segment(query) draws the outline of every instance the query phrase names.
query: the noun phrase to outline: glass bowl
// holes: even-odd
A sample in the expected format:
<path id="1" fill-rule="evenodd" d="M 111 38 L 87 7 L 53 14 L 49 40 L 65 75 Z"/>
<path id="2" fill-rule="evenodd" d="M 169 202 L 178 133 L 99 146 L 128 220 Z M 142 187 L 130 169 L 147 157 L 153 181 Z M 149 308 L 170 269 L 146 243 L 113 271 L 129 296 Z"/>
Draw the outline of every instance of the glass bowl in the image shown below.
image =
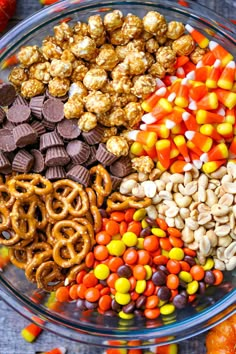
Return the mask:
<path id="1" fill-rule="evenodd" d="M 209 287 L 205 295 L 191 305 L 171 316 L 164 316 L 155 320 L 146 320 L 142 319 L 124 320 L 113 317 L 106 317 L 90 310 L 81 313 L 76 308 L 75 303 L 63 304 L 56 302 L 54 296 L 44 293 L 26 280 L 23 272 L 9 264 L 4 272 L 0 274 L 0 296 L 13 308 L 27 318 L 39 324 L 43 327 L 61 336 L 83 343 L 105 347 L 126 347 L 129 340 L 138 339 L 142 342 L 137 346 L 142 348 L 176 342 L 192 337 L 205 331 L 228 317 L 236 311 L 236 273 L 226 272 L 224 283 L 217 287 Z M 225 20 L 208 9 L 193 2 L 182 2 L 185 6 L 179 5 L 177 1 L 142 0 L 130 1 L 89 1 L 67 0 L 46 8 L 22 22 L 3 37 L 0 41 L 0 79 L 6 82 L 10 70 L 15 60 L 15 55 L 22 45 L 29 45 L 40 44 L 43 38 L 52 33 L 54 25 L 63 20 L 68 20 L 72 23 L 78 21 L 86 21 L 90 15 L 99 14 L 103 15 L 114 9 L 121 9 L 125 15 L 131 12 L 143 17 L 147 11 L 154 10 L 158 11 L 165 15 L 168 20 L 175 20 L 190 24 L 208 37 L 220 43 L 236 57 L 236 50 L 235 27 Z"/>

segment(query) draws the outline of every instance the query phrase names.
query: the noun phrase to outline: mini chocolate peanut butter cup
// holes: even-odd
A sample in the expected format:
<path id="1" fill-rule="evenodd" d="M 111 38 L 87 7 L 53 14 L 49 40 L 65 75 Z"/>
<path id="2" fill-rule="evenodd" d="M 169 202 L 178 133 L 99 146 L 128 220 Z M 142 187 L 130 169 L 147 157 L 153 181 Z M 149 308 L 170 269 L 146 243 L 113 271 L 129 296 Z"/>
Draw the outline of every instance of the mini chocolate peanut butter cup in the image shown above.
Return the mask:
<path id="1" fill-rule="evenodd" d="M 52 180 L 52 181 L 66 178 L 66 173 L 63 167 L 61 166 L 51 166 L 53 167 L 49 167 L 46 169 L 45 176 L 47 179 Z"/>
<path id="2" fill-rule="evenodd" d="M 110 174 L 110 176 L 112 184 L 112 189 L 113 191 L 117 190 L 121 183 L 122 179 L 122 178 L 115 176 Z"/>
<path id="3" fill-rule="evenodd" d="M 15 124 L 11 122 L 6 119 L 2 124 L 2 128 L 7 129 L 12 131 L 16 125 L 17 124 Z"/>
<path id="4" fill-rule="evenodd" d="M 89 166 L 96 162 L 97 161 L 96 154 L 97 149 L 96 146 L 90 146 L 90 154 L 88 160 L 86 161 L 85 166 Z"/>
<path id="5" fill-rule="evenodd" d="M 37 134 L 34 130 L 29 124 L 25 123 L 18 125 L 12 130 L 12 132 L 15 143 L 17 147 L 24 147 L 28 145 L 34 144 L 37 140 Z"/>
<path id="6" fill-rule="evenodd" d="M 131 173 L 132 171 L 132 166 L 131 161 L 129 156 L 123 156 L 113 163 L 110 167 L 110 172 L 114 175 L 118 177 L 124 177 Z"/>
<path id="7" fill-rule="evenodd" d="M 99 125 L 96 126 L 96 127 L 88 132 L 83 132 L 82 135 L 85 141 L 90 145 L 92 145 L 100 143 L 103 135 L 104 128 Z"/>
<path id="8" fill-rule="evenodd" d="M 37 134 L 39 136 L 40 136 L 46 133 L 46 129 L 44 125 L 42 124 L 43 123 L 37 120 L 35 120 L 30 124 L 31 126 Z"/>
<path id="9" fill-rule="evenodd" d="M 18 151 L 12 163 L 12 170 L 18 172 L 24 173 L 28 173 L 31 169 L 33 165 L 34 161 L 34 157 L 24 149 L 22 149 Z"/>
<path id="10" fill-rule="evenodd" d="M 31 98 L 29 105 L 32 113 L 34 117 L 38 118 L 40 121 L 42 118 L 42 112 L 43 106 L 45 99 L 45 95 L 40 95 L 42 96 L 36 96 Z"/>
<path id="11" fill-rule="evenodd" d="M 44 102 L 42 112 L 44 119 L 49 122 L 56 123 L 57 123 L 63 120 L 64 118 L 64 105 L 59 99 L 53 98 L 51 98 Z"/>
<path id="12" fill-rule="evenodd" d="M 73 162 L 77 164 L 81 164 L 85 163 L 88 159 L 90 154 L 90 147 L 85 143 L 81 141 L 77 140 L 72 140 L 74 141 L 69 142 L 66 149 Z"/>
<path id="13" fill-rule="evenodd" d="M 29 105 L 27 100 L 19 94 L 18 94 L 15 99 L 13 103 L 12 102 L 12 106 L 18 105 L 22 105 L 27 106 Z"/>
<path id="14" fill-rule="evenodd" d="M 44 134 L 40 136 L 40 151 L 44 151 L 50 147 L 60 146 L 64 146 L 63 140 L 61 138 L 57 133 L 56 131 L 52 131 L 54 132 L 49 132 Z"/>
<path id="15" fill-rule="evenodd" d="M 80 136 L 81 131 L 78 126 L 78 120 L 76 119 L 63 119 L 62 121 L 57 124 L 57 131 L 60 136 L 64 139 L 67 140 L 72 140 L 78 138 L 79 134 Z"/>
<path id="16" fill-rule="evenodd" d="M 42 123 L 45 127 L 46 129 L 50 131 L 54 131 L 56 128 L 56 123 L 50 122 L 44 119 L 42 119 Z"/>
<path id="17" fill-rule="evenodd" d="M 83 166 L 79 165 L 75 165 L 68 171 L 66 175 L 67 177 L 68 178 L 73 180 L 84 185 L 86 188 L 89 184 L 90 180 L 90 174 L 88 170 Z"/>
<path id="18" fill-rule="evenodd" d="M 0 129 L 0 150 L 2 150 L 4 152 L 10 152 L 15 150 L 16 149 L 16 145 L 13 136 L 12 131 L 8 129 Z"/>
<path id="19" fill-rule="evenodd" d="M 31 111 L 29 107 L 25 105 L 19 104 L 18 105 L 14 105 L 10 107 L 7 113 L 7 117 L 8 121 L 13 122 L 11 123 L 17 124 L 24 123 L 29 121 L 31 117 Z"/>
<path id="20" fill-rule="evenodd" d="M 55 147 L 51 147 L 47 149 L 45 159 L 45 165 L 50 167 L 51 166 L 63 166 L 67 165 L 70 161 L 70 158 L 68 154 L 67 153 L 65 148 L 61 146 L 57 146 Z"/>
<path id="21" fill-rule="evenodd" d="M 11 171 L 11 164 L 7 157 L 0 151 L 0 173 L 4 173 L 4 175 L 6 170 L 7 172 L 10 168 Z"/>
<path id="22" fill-rule="evenodd" d="M 97 160 L 101 163 L 106 166 L 109 166 L 119 158 L 107 150 L 105 144 L 101 143 L 100 143 L 97 150 L 96 155 Z"/>
<path id="23" fill-rule="evenodd" d="M 68 100 L 68 96 L 67 94 L 63 96 L 59 97 L 56 97 L 50 94 L 48 90 L 48 88 L 45 93 L 46 97 L 48 98 L 55 99 L 55 98 L 63 102 L 66 102 Z"/>
<path id="24" fill-rule="evenodd" d="M 2 123 L 3 122 L 5 117 L 6 117 L 6 114 L 4 110 L 0 107 L 0 123 Z"/>
<path id="25" fill-rule="evenodd" d="M 38 150 L 36 149 L 32 149 L 30 152 L 34 158 L 34 163 L 32 169 L 35 173 L 41 173 L 43 171 L 45 167 L 44 158 L 43 154 Z"/>
<path id="26" fill-rule="evenodd" d="M 0 85 L 0 106 L 9 106 L 13 103 L 16 96 L 16 91 L 13 85 L 8 83 L 3 83 L 1 84 Z"/>

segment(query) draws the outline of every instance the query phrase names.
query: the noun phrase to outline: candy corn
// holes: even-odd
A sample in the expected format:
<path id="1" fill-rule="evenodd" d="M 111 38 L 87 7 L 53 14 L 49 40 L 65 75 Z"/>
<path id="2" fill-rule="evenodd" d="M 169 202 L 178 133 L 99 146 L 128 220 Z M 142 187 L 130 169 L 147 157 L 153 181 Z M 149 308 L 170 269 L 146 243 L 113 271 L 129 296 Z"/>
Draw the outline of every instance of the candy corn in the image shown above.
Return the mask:
<path id="1" fill-rule="evenodd" d="M 232 124 L 228 123 L 220 123 L 222 124 L 218 124 L 216 128 L 217 132 L 226 139 L 228 139 L 233 137 L 233 128 Z"/>
<path id="2" fill-rule="evenodd" d="M 169 140 L 167 139 L 162 139 L 158 141 L 157 140 L 156 147 L 157 155 L 158 159 L 163 167 L 166 169 L 169 167 L 170 163 L 170 147 L 171 145 Z"/>
<path id="3" fill-rule="evenodd" d="M 232 89 L 235 77 L 235 63 L 234 61 L 230 61 L 225 67 L 217 83 L 218 87 L 222 88 L 223 89 L 230 90 Z"/>
<path id="4" fill-rule="evenodd" d="M 150 97 L 143 101 L 141 105 L 143 110 L 147 112 L 151 112 L 153 108 L 154 108 L 157 103 L 159 99 L 165 96 L 167 91 L 166 87 L 161 87 L 150 96 Z"/>
<path id="5" fill-rule="evenodd" d="M 196 121 L 196 119 L 193 115 L 188 112 L 184 112 L 182 115 L 182 118 L 184 122 L 187 129 L 188 130 L 198 131 L 199 129 L 199 127 Z"/>
<path id="6" fill-rule="evenodd" d="M 218 43 L 214 41 L 210 41 L 209 44 L 210 51 L 214 54 L 215 58 L 219 59 L 221 61 L 222 65 L 222 66 L 226 66 L 229 62 L 233 60 L 233 56 L 225 49 L 219 44 Z"/>
<path id="7" fill-rule="evenodd" d="M 55 348 L 49 351 L 45 352 L 36 352 L 36 354 L 66 354 L 67 350 L 66 348 L 62 347 L 57 347 L 59 348 Z"/>
<path id="8" fill-rule="evenodd" d="M 190 162 L 190 160 L 188 152 L 188 147 L 187 149 L 186 141 L 183 135 L 178 135 L 173 138 L 173 139 L 176 146 L 181 155 L 183 156 L 185 161 L 188 162 Z"/>
<path id="9" fill-rule="evenodd" d="M 229 153 L 231 158 L 232 158 L 236 157 L 236 136 L 235 136 L 232 141 L 229 148 Z"/>
<path id="10" fill-rule="evenodd" d="M 210 150 L 213 143 L 213 140 L 210 138 L 198 132 L 190 131 L 186 131 L 185 135 L 187 139 L 192 141 L 200 150 L 204 152 L 208 152 Z"/>
<path id="11" fill-rule="evenodd" d="M 208 46 L 209 42 L 208 38 L 203 35 L 203 34 L 199 32 L 191 26 L 188 23 L 185 27 L 186 29 L 190 34 L 197 44 L 202 48 L 206 48 Z"/>
<path id="12" fill-rule="evenodd" d="M 149 148 L 155 145 L 155 144 L 157 140 L 157 136 L 155 132 L 150 132 L 144 131 L 134 130 L 129 132 L 129 137 L 130 139 L 138 142 L 142 144 L 147 146 Z"/>
<path id="13" fill-rule="evenodd" d="M 211 161 L 220 160 L 228 158 L 229 152 L 227 147 L 225 143 L 220 143 L 214 147 L 207 153 L 202 154 L 200 158 L 201 161 L 206 162 Z"/>
<path id="14" fill-rule="evenodd" d="M 170 168 L 170 172 L 173 173 L 181 173 L 189 171 L 193 168 L 192 167 L 191 163 L 187 163 L 186 161 L 176 160 L 178 161 L 174 161 L 171 165 Z"/>
<path id="15" fill-rule="evenodd" d="M 211 138 L 217 142 L 218 142 L 222 141 L 222 137 L 217 131 L 215 127 L 211 124 L 202 124 L 200 128 L 200 133 L 207 136 Z"/>
<path id="16" fill-rule="evenodd" d="M 197 111 L 196 116 L 196 120 L 198 124 L 213 124 L 220 123 L 224 122 L 225 118 L 222 116 L 218 114 L 212 113 L 212 112 L 200 109 L 200 110 Z"/>
<path id="17" fill-rule="evenodd" d="M 187 80 L 186 78 L 182 80 L 178 90 L 176 93 L 175 104 L 180 107 L 184 108 L 188 106 L 189 102 L 188 95 L 189 97 L 189 89 L 187 83 L 188 85 L 188 78 Z"/>
<path id="18" fill-rule="evenodd" d="M 236 93 L 228 91 L 229 90 L 220 89 L 222 88 L 218 88 L 214 90 L 215 94 L 216 94 L 219 101 L 224 104 L 227 108 L 232 109 L 236 104 Z"/>
<path id="19" fill-rule="evenodd" d="M 166 123 L 165 121 L 166 126 L 168 129 L 172 129 L 175 126 L 181 123 L 182 120 L 182 116 L 185 111 L 180 107 L 174 107 L 172 112 L 166 117 Z"/>
<path id="20" fill-rule="evenodd" d="M 199 158 L 202 154 L 202 152 L 192 141 L 188 140 L 186 144 L 189 150 L 195 153 L 195 156 L 196 154 Z"/>
<path id="21" fill-rule="evenodd" d="M 200 109 L 210 110 L 217 109 L 218 105 L 218 96 L 215 92 L 211 92 L 207 94 L 197 102 L 191 102 L 189 106 L 189 109 L 193 110 Z"/>
<path id="22" fill-rule="evenodd" d="M 201 169 L 203 163 L 200 159 L 199 156 L 192 151 L 191 150 L 189 154 L 191 159 L 191 160 L 193 164 L 197 169 Z"/>
<path id="23" fill-rule="evenodd" d="M 218 82 L 219 79 L 222 71 L 221 68 L 221 61 L 218 59 L 217 59 L 212 67 L 208 77 L 206 81 L 206 86 L 209 88 L 217 88 Z"/>
<path id="24" fill-rule="evenodd" d="M 163 118 L 169 113 L 171 113 L 173 108 L 172 107 L 171 103 L 166 99 L 165 98 L 161 98 L 158 102 L 156 106 L 154 108 L 152 112 L 152 115 L 156 118 L 156 122 L 157 121 Z"/>
<path id="25" fill-rule="evenodd" d="M 216 59 L 216 58 L 212 51 L 209 51 L 205 53 L 201 61 L 202 65 L 206 65 L 210 66 L 213 65 Z"/>
<path id="26" fill-rule="evenodd" d="M 32 342 L 35 341 L 42 331 L 42 328 L 33 323 L 30 324 L 24 328 L 21 332 L 22 337 L 28 342 Z"/>
<path id="27" fill-rule="evenodd" d="M 220 161 L 215 161 L 207 162 L 202 165 L 202 169 L 204 173 L 209 174 L 216 171 L 218 168 L 226 163 L 226 160 L 222 160 Z"/>
<path id="28" fill-rule="evenodd" d="M 198 101 L 199 100 L 208 93 L 208 89 L 207 89 L 206 85 L 201 82 L 195 83 L 194 81 L 193 83 L 193 87 L 190 88 L 189 93 L 190 98 L 194 100 L 194 101 Z"/>
<path id="29" fill-rule="evenodd" d="M 142 144 L 138 142 L 134 142 L 131 146 L 130 148 L 130 152 L 136 156 L 141 156 L 145 154 L 145 151 Z"/>

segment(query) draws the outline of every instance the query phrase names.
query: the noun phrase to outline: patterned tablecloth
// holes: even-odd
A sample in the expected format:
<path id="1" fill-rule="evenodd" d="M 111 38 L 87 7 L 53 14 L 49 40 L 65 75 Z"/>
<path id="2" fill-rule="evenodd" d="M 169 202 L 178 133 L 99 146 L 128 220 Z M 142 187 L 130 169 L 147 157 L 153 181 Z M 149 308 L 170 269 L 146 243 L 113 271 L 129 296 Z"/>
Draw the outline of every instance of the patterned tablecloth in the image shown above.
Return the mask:
<path id="1" fill-rule="evenodd" d="M 93 347 L 82 345 L 59 337 L 49 332 L 45 331 L 42 333 L 35 343 L 31 344 L 25 342 L 22 338 L 20 334 L 21 331 L 29 322 L 22 317 L 9 307 L 0 299 L 0 325 L 1 329 L 0 342 L 0 354 L 34 354 L 38 352 L 48 351 L 55 347 L 62 346 L 67 348 L 69 354 L 100 354 L 102 351 Z M 236 0 L 196 0 L 197 3 L 207 6 L 225 17 L 229 19 L 236 19 Z M 38 0 L 17 0 L 17 10 L 15 16 L 9 23 L 8 30 L 20 21 L 35 12 L 42 8 Z M 182 354 L 205 354 L 204 345 L 204 335 L 182 342 L 180 346 Z"/>

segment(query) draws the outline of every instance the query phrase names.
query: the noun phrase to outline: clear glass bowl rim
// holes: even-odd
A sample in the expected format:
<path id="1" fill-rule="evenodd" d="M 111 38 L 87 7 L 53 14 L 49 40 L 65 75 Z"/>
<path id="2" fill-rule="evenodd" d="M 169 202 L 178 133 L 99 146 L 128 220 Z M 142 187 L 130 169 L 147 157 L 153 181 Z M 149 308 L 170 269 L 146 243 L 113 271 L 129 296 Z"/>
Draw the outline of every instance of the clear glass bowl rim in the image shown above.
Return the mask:
<path id="1" fill-rule="evenodd" d="M 188 0 L 189 8 L 185 8 L 179 5 L 177 1 L 165 1 L 160 5 L 161 1 L 150 0 L 145 2 L 141 0 L 132 1 L 126 0 L 116 2 L 107 0 L 102 2 L 95 0 L 88 0 L 84 1 L 74 0 L 64 0 L 39 11 L 25 20 L 15 27 L 0 39 L 0 62 L 4 59 L 13 48 L 18 46 L 22 38 L 22 32 L 29 36 L 29 31 L 37 30 L 36 26 L 43 25 L 56 18 L 60 19 L 70 12 L 70 7 L 78 6 L 78 10 L 91 7 L 102 8 L 109 7 L 109 5 L 120 4 L 138 5 L 143 4 L 153 6 L 157 5 L 165 8 L 170 7 L 177 12 L 185 14 L 191 10 L 191 16 L 211 28 L 225 37 L 235 46 L 236 44 L 236 27 L 227 20 L 206 7 Z M 225 297 L 225 298 L 201 313 L 191 318 L 169 325 L 156 328 L 140 329 L 131 333 L 127 330 L 120 332 L 107 330 L 99 331 L 81 323 L 81 327 L 73 328 L 81 333 L 82 337 L 85 336 L 81 341 L 87 343 L 86 338 L 90 338 L 93 343 L 99 345 L 105 338 L 99 339 L 102 334 L 109 339 L 116 338 L 122 339 L 139 335 L 148 340 L 157 337 L 179 334 L 191 325 L 195 328 L 216 316 L 231 305 L 235 304 L 236 296 L 236 288 Z M 4 280 L 0 273 L 0 294 L 7 303 L 26 317 L 30 319 L 33 313 L 47 320 L 44 326 L 53 332 L 68 338 L 73 339 L 67 332 L 72 330 L 68 321 L 51 314 L 34 304 L 28 301 L 26 297 L 16 293 L 9 283 Z M 198 328 L 194 335 L 201 333 L 229 316 L 230 314 L 226 314 L 212 324 L 207 325 L 202 329 Z M 25 306 L 31 311 L 29 313 L 20 307 Z M 93 341 L 97 334 L 98 336 L 97 340 Z M 204 14 L 200 19 L 199 13 Z M 218 25 L 224 23 L 219 29 Z M 235 307 L 231 313 L 236 312 Z M 181 340 L 185 337 L 183 333 Z M 68 330 L 64 331 L 63 326 Z M 62 14 L 59 13 L 62 9 Z"/>

